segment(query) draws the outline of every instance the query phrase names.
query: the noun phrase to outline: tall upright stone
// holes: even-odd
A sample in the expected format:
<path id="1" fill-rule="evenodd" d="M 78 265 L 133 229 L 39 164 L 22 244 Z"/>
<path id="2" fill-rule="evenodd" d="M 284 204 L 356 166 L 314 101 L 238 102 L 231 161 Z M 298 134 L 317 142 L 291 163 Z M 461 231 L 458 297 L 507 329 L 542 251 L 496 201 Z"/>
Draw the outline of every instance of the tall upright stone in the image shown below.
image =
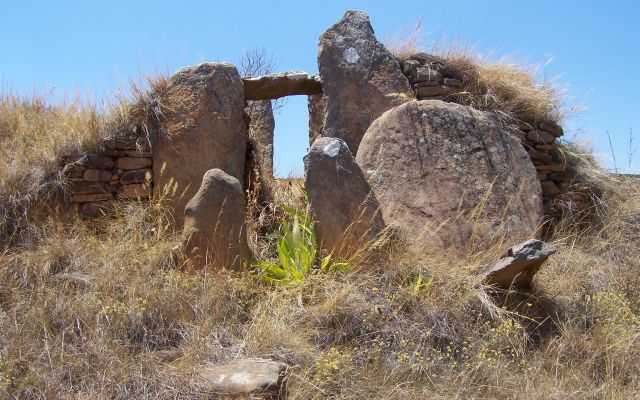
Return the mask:
<path id="1" fill-rule="evenodd" d="M 308 193 L 311 212 L 315 222 L 315 228 L 320 246 L 338 258 L 347 259 L 376 240 L 385 227 L 378 203 L 360 168 L 356 163 L 346 143 L 339 138 L 321 137 L 316 139 L 305 159 L 305 187 Z"/>
<path id="2" fill-rule="evenodd" d="M 475 110 L 469 107 L 435 100 L 409 102 L 386 112 L 373 123 L 365 135 L 356 158 L 380 204 L 385 222 L 402 232 L 411 252 L 440 251 L 466 251 L 473 243 L 482 245 L 505 236 L 509 243 L 527 239 L 535 235 L 543 216 L 541 190 L 535 168 L 512 127 L 495 114 Z"/>
<path id="3" fill-rule="evenodd" d="M 199 65 L 181 69 L 169 79 L 168 86 L 162 95 L 161 101 L 165 103 L 162 120 L 154 138 L 153 149 L 153 167 L 154 197 L 164 199 L 175 220 L 175 228 L 180 229 L 183 224 L 183 211 L 186 204 L 198 190 L 203 174 L 213 168 L 220 168 L 238 179 L 243 180 L 246 148 L 248 137 L 244 109 L 244 95 L 243 84 L 235 67 L 228 63 L 204 63 Z"/>
<path id="4" fill-rule="evenodd" d="M 414 98 L 413 93 L 399 63 L 376 38 L 367 14 L 359 11 L 347 11 L 341 20 L 330 28 L 320 37 L 318 63 L 324 94 L 327 98 L 327 111 L 323 135 L 344 139 L 353 154 L 357 154 L 360 141 L 371 122 L 387 110 Z"/>
<path id="5" fill-rule="evenodd" d="M 273 160 L 274 150 L 273 146 L 275 123 L 271 100 L 260 100 L 258 101 L 249 101 L 247 105 L 247 113 L 250 119 L 249 130 L 249 136 L 254 140 L 257 147 L 257 151 L 261 164 L 262 171 L 269 177 L 273 177 Z"/>
<path id="6" fill-rule="evenodd" d="M 311 146 L 317 138 L 323 135 L 323 130 L 326 111 L 326 104 L 327 100 L 325 95 L 319 94 L 317 95 L 312 95 L 308 96 L 309 133 L 309 146 Z"/>
<path id="7" fill-rule="evenodd" d="M 209 265 L 215 268 L 238 267 L 250 259 L 250 251 L 247 244 L 245 217 L 245 201 L 243 189 L 238 179 L 219 169 L 213 169 L 206 172 L 202 178 L 202 183 L 195 195 L 191 198 L 184 209 L 183 252 L 193 267 L 198 268 Z"/>

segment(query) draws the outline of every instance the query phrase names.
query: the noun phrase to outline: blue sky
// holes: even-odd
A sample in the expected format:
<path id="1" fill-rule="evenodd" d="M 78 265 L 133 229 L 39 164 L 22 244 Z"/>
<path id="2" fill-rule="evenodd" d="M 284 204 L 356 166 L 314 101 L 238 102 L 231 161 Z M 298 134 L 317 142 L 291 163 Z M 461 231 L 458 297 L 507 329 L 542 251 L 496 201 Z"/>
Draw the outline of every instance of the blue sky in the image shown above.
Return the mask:
<path id="1" fill-rule="evenodd" d="M 183 66 L 205 61 L 223 60 L 237 62 L 246 51 L 263 47 L 276 61 L 277 71 L 300 70 L 316 72 L 317 41 L 323 31 L 339 19 L 347 8 L 368 11 L 377 36 L 383 40 L 399 36 L 421 20 L 423 28 L 422 42 L 425 46 L 453 44 L 466 47 L 493 59 L 508 56 L 511 60 L 528 64 L 544 64 L 539 78 L 554 79 L 568 93 L 567 105 L 583 107 L 584 111 L 567 119 L 567 138 L 589 143 L 605 166 L 614 168 L 606 132 L 612 136 L 618 170 L 640 172 L 640 2 L 627 0 L 613 2 L 595 1 L 451 1 L 443 2 L 405 0 L 401 2 L 379 1 L 238 1 L 119 1 L 11 1 L 5 0 L 0 7 L 0 88 L 22 94 L 45 94 L 55 101 L 80 95 L 100 101 L 127 87 L 130 79 L 160 72 L 171 72 Z M 307 147 L 306 97 L 289 98 L 276 117 L 276 174 L 302 174 L 302 159 Z M 636 153 L 631 165 L 627 165 L 629 129 L 635 129 Z"/>

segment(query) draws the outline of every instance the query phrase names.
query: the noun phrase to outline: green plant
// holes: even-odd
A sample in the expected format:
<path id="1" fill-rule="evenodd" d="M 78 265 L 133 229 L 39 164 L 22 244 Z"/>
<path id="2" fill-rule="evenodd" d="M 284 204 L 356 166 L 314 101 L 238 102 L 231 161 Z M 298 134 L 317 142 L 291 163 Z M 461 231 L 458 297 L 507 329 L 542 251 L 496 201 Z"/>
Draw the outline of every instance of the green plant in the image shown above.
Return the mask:
<path id="1" fill-rule="evenodd" d="M 262 279 L 267 282 L 281 284 L 296 284 L 302 282 L 310 271 L 317 255 L 317 249 L 316 238 L 311 217 L 307 208 L 303 211 L 289 207 L 282 207 L 288 216 L 280 225 L 277 232 L 277 260 L 261 260 L 255 265 Z"/>

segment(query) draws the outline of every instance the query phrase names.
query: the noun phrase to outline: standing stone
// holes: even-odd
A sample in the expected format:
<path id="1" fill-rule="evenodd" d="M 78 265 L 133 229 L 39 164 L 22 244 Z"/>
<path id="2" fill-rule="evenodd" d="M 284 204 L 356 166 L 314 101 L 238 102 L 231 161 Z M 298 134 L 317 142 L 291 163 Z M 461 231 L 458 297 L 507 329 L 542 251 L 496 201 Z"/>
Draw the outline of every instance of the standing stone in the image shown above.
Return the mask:
<path id="1" fill-rule="evenodd" d="M 168 86 L 161 99 L 165 106 L 160 128 L 156 135 L 153 145 L 153 166 L 154 198 L 163 198 L 174 215 L 176 230 L 183 226 L 182 212 L 187 202 L 197 191 L 204 173 L 213 168 L 219 168 L 239 179 L 243 179 L 246 147 L 248 137 L 244 111 L 244 93 L 242 81 L 235 67 L 227 63 L 206 63 L 182 69 L 170 78 Z"/>
<path id="2" fill-rule="evenodd" d="M 309 198 L 310 207 L 314 220 L 318 241 L 323 248 L 340 258 L 347 259 L 376 239 L 384 228 L 384 223 L 380 212 L 379 205 L 360 168 L 355 162 L 347 144 L 342 140 L 337 138 L 319 137 L 313 144 L 305 160 L 305 185 Z"/>
<path id="3" fill-rule="evenodd" d="M 249 131 L 249 136 L 254 139 L 257 146 L 257 150 L 263 172 L 269 177 L 273 177 L 273 146 L 275 123 L 271 100 L 262 100 L 260 101 L 248 101 L 247 112 L 250 118 Z"/>
<path id="4" fill-rule="evenodd" d="M 421 253 L 446 249 L 462 251 L 505 235 L 509 241 L 522 240 L 534 236 L 543 216 L 541 190 L 535 169 L 522 144 L 512 133 L 514 128 L 502 122 L 497 115 L 479 111 L 460 105 L 434 100 L 410 102 L 388 111 L 375 121 L 365 134 L 356 158 L 364 172 L 381 206 L 385 222 L 398 228 L 403 235 L 411 252 Z"/>
<path id="5" fill-rule="evenodd" d="M 243 189 L 238 179 L 219 169 L 212 169 L 205 173 L 200 188 L 187 204 L 184 210 L 183 253 L 190 261 L 193 267 L 198 268 L 208 265 L 215 267 L 239 267 L 250 258 L 250 253 L 247 243 L 245 221 L 245 202 Z"/>
<path id="6" fill-rule="evenodd" d="M 399 63 L 376 38 L 367 14 L 357 11 L 347 11 L 342 19 L 324 33 L 320 39 L 318 61 L 324 96 L 328 98 L 324 132 L 324 136 L 337 137 L 344 140 L 355 155 L 363 135 L 373 120 L 389 109 L 413 98 L 413 93 Z"/>

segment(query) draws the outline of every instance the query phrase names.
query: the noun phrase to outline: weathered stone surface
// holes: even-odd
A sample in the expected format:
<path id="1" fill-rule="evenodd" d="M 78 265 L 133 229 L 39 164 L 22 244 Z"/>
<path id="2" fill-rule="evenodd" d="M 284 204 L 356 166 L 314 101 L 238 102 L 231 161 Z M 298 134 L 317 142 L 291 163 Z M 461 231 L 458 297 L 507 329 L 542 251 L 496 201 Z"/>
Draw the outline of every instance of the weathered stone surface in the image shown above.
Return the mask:
<path id="1" fill-rule="evenodd" d="M 309 146 L 319 137 L 322 136 L 326 111 L 327 98 L 323 95 L 313 95 L 308 97 L 309 130 Z"/>
<path id="2" fill-rule="evenodd" d="M 549 256 L 556 252 L 551 245 L 539 240 L 531 239 L 517 245 L 509 249 L 505 255 L 497 262 L 484 268 L 481 272 L 484 284 L 504 288 L 514 287 L 519 288 L 528 288 L 531 286 L 532 278 Z"/>
<path id="3" fill-rule="evenodd" d="M 245 201 L 243 189 L 238 179 L 219 169 L 211 169 L 204 174 L 200 188 L 187 204 L 184 211 L 183 252 L 190 260 L 193 267 L 198 268 L 208 265 L 215 267 L 235 267 L 240 266 L 250 258 L 250 252 L 247 243 L 244 217 L 245 211 Z"/>
<path id="4" fill-rule="evenodd" d="M 437 86 L 433 86 L 420 84 L 416 84 L 415 88 L 416 96 L 420 99 L 434 97 L 446 96 L 454 93 L 454 90 L 447 86 L 441 85 Z"/>
<path id="5" fill-rule="evenodd" d="M 273 176 L 273 146 L 275 123 L 271 101 L 269 100 L 264 100 L 260 101 L 249 101 L 247 107 L 247 113 L 250 119 L 249 130 L 249 136 L 254 139 L 261 164 L 262 170 L 267 176 Z"/>
<path id="6" fill-rule="evenodd" d="M 109 200 L 113 199 L 112 193 L 98 193 L 96 194 L 73 194 L 71 197 L 71 201 L 74 203 L 97 202 Z"/>
<path id="7" fill-rule="evenodd" d="M 414 96 L 407 79 L 402 72 L 398 62 L 376 38 L 367 14 L 357 11 L 347 11 L 342 19 L 326 31 L 320 39 L 318 61 L 319 69 L 323 84 L 323 92 L 327 98 L 327 111 L 323 136 L 342 138 L 355 155 L 361 139 L 371 122 L 385 111 L 404 102 L 411 100 Z"/>
<path id="8" fill-rule="evenodd" d="M 310 208 L 314 219 L 318 241 L 322 247 L 335 256 L 341 258 L 347 258 L 377 237 L 385 227 L 378 203 L 360 168 L 355 162 L 345 142 L 338 138 L 320 137 L 313 144 L 309 153 L 305 157 L 305 185 L 309 198 Z"/>
<path id="9" fill-rule="evenodd" d="M 122 158 L 117 158 L 116 163 L 116 168 L 124 170 L 134 170 L 146 168 L 152 166 L 152 159 L 148 158 L 130 157 L 120 157 Z"/>
<path id="10" fill-rule="evenodd" d="M 70 188 L 72 193 L 77 194 L 87 194 L 106 193 L 110 193 L 111 189 L 108 184 L 100 182 L 76 181 L 72 183 Z"/>
<path id="11" fill-rule="evenodd" d="M 364 137 L 356 158 L 380 203 L 384 220 L 389 225 L 396 226 L 409 245 L 409 250 L 418 253 L 433 250 L 466 250 L 472 240 L 478 244 L 505 233 L 511 241 L 533 236 L 543 216 L 540 184 L 536 175 L 536 171 L 520 141 L 511 134 L 513 127 L 504 123 L 494 114 L 477 111 L 460 105 L 433 100 L 408 102 L 385 113 L 371 125 Z"/>
<path id="12" fill-rule="evenodd" d="M 310 75 L 305 72 L 286 72 L 282 73 L 261 76 L 257 77 L 243 78 L 245 97 L 248 100 L 262 100 L 275 99 L 292 95 L 311 95 L 322 94 L 322 82 L 318 76 Z"/>
<path id="13" fill-rule="evenodd" d="M 551 134 L 544 131 L 538 130 L 533 131 L 529 131 L 526 136 L 528 140 L 534 143 L 546 144 L 550 144 L 554 142 L 556 138 Z"/>
<path id="14" fill-rule="evenodd" d="M 88 169 L 83 172 L 83 179 L 87 181 L 98 182 L 107 182 L 111 180 L 112 176 L 112 172 L 106 170 Z"/>
<path id="15" fill-rule="evenodd" d="M 166 101 L 173 106 L 166 110 L 161 128 L 155 137 L 152 148 L 153 156 L 153 166 L 154 196 L 159 198 L 166 192 L 167 207 L 174 212 L 175 227 L 179 229 L 183 224 L 183 211 L 186 204 L 196 193 L 205 172 L 213 168 L 219 168 L 242 181 L 244 174 L 244 164 L 248 139 L 247 126 L 244 116 L 244 87 L 235 66 L 227 63 L 205 63 L 195 66 L 182 69 L 171 77 L 166 92 Z"/>
<path id="16" fill-rule="evenodd" d="M 220 365 L 212 365 L 204 367 L 199 371 L 200 381 L 204 384 L 205 390 L 228 397 L 223 398 L 246 399 L 255 399 L 284 400 L 287 396 L 287 368 L 286 364 L 274 361 L 261 359 L 239 359 Z"/>
<path id="17" fill-rule="evenodd" d="M 81 164 L 86 166 L 90 168 L 101 169 L 110 169 L 114 167 L 114 163 L 113 158 L 94 154 L 87 154 L 81 158 L 78 162 Z"/>

